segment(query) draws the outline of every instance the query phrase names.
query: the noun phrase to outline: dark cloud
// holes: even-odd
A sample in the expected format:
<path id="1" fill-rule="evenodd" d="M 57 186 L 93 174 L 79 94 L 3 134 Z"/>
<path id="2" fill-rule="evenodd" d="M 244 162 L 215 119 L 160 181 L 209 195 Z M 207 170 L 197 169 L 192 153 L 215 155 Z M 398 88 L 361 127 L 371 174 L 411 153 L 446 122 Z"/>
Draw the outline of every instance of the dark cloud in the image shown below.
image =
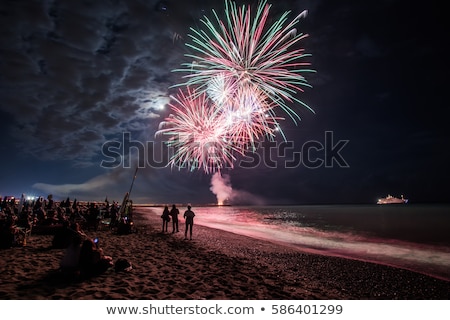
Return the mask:
<path id="1" fill-rule="evenodd" d="M 143 126 L 149 125 L 149 120 L 158 117 L 157 111 L 167 102 L 171 68 L 175 67 L 180 56 L 170 36 L 170 27 L 164 23 L 164 17 L 154 11 L 150 3 L 146 4 L 138 1 L 123 2 L 97 1 L 66 1 L 40 2 L 9 1 L 2 5 L 2 58 L 2 71 L 2 111 L 9 113 L 16 123 L 11 133 L 23 149 L 39 158 L 56 159 L 91 158 L 99 152 L 99 147 L 108 137 L 126 130 L 141 130 Z"/>

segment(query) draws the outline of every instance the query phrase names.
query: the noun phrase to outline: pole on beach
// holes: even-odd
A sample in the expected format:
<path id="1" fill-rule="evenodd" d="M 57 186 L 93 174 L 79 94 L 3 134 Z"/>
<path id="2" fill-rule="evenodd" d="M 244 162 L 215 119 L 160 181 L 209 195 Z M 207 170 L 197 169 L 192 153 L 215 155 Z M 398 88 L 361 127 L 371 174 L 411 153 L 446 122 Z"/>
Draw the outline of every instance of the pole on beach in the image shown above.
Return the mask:
<path id="1" fill-rule="evenodd" d="M 137 173 L 138 169 L 138 166 L 137 166 L 133 177 L 129 192 L 128 191 L 128 196 L 130 196 L 133 186 Z"/>
<path id="2" fill-rule="evenodd" d="M 134 173 L 131 185 L 129 190 L 125 195 L 122 204 L 120 208 L 120 214 L 123 215 L 125 211 L 128 201 L 130 197 L 131 192 L 133 187 L 136 176 L 137 175 L 138 167 L 136 167 L 136 169 Z"/>

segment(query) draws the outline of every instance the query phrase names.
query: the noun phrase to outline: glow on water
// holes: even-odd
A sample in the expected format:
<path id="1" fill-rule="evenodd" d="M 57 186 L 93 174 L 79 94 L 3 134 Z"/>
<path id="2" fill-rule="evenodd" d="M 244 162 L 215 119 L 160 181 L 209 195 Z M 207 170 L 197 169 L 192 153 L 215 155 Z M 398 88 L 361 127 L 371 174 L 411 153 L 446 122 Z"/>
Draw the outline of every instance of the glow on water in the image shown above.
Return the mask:
<path id="1" fill-rule="evenodd" d="M 195 207 L 196 217 L 196 224 L 214 228 L 259 239 L 280 243 L 305 252 L 337 256 L 390 265 L 412 270 L 444 279 L 450 280 L 450 247 L 443 245 L 435 245 L 419 243 L 392 238 L 380 237 L 350 230 L 338 231 L 327 227 L 324 222 L 323 229 L 287 219 L 275 219 L 273 214 L 262 214 L 263 210 L 247 207 L 213 206 L 215 207 Z M 289 211 L 278 210 L 275 216 L 292 215 Z M 297 218 L 301 221 L 301 213 L 296 212 Z"/>

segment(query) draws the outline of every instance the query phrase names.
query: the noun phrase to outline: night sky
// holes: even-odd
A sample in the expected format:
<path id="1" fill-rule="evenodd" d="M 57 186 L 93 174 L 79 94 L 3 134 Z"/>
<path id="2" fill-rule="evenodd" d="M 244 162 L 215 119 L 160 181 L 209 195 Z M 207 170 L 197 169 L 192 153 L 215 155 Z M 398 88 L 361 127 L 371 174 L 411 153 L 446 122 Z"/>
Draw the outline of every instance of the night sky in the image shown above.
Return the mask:
<path id="1" fill-rule="evenodd" d="M 446 43 L 448 39 L 445 11 L 436 1 L 379 0 L 361 1 L 306 0 L 302 1 L 272 1 L 271 18 L 291 9 L 291 19 L 304 10 L 308 10 L 308 16 L 297 25 L 298 32 L 310 34 L 301 44 L 312 55 L 309 59 L 316 73 L 305 75 L 312 87 L 299 94 L 299 98 L 310 106 L 315 113 L 294 105 L 302 119 L 297 125 L 287 118 L 282 124 L 288 143 L 270 152 L 270 161 L 248 169 L 240 165 L 222 172 L 233 203 L 270 204 L 375 203 L 377 198 L 389 194 L 408 197 L 411 203 L 448 202 L 447 185 L 449 177 L 448 91 Z M 223 12 L 223 1 L 79 0 L 7 0 L 0 3 L 0 78 L 1 154 L 0 195 L 27 195 L 97 201 L 106 199 L 120 201 L 130 188 L 137 163 L 143 156 L 139 148 L 130 148 L 120 160 L 120 165 L 112 165 L 111 154 L 104 154 L 105 143 L 122 141 L 126 136 L 131 145 L 163 145 L 155 135 L 159 124 L 170 112 L 169 103 L 173 85 L 180 82 L 181 74 L 172 71 L 185 61 L 188 27 L 200 28 L 199 19 L 204 15 L 211 17 L 211 8 Z M 212 175 L 199 171 L 140 164 L 130 198 L 139 203 L 216 203 L 216 195 L 210 190 Z M 291 165 L 297 157 L 307 161 L 298 165 Z M 309 149 L 309 157 L 298 153 Z M 268 143 L 258 151 L 268 150 Z M 114 167 L 105 169 L 105 162 Z M 156 151 L 155 160 L 162 155 Z"/>

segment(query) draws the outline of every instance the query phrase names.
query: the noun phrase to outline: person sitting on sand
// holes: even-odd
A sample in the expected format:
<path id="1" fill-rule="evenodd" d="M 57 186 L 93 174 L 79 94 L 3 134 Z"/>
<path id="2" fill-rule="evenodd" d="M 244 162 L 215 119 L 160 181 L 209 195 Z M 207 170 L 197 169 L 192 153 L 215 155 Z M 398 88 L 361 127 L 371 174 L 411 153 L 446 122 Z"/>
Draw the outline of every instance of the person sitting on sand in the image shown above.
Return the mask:
<path id="1" fill-rule="evenodd" d="M 82 239 L 81 235 L 77 234 L 72 234 L 72 237 L 70 243 L 66 249 L 63 257 L 60 262 L 60 269 L 63 273 L 68 274 L 77 274 L 79 271 L 79 265 L 80 255 L 81 249 Z"/>
<path id="2" fill-rule="evenodd" d="M 66 248 L 71 244 L 73 237 L 79 237 L 82 239 L 87 238 L 86 234 L 82 230 L 80 224 L 76 222 L 70 223 L 69 221 L 65 221 L 62 227 L 56 231 L 52 241 L 52 247 L 61 249 Z"/>
<path id="3" fill-rule="evenodd" d="M 91 239 L 86 239 L 81 246 L 79 264 L 81 276 L 86 277 L 90 277 L 99 275 L 105 272 L 109 268 L 113 266 L 112 257 L 103 254 L 103 250 L 100 248 L 98 248 L 98 244 Z"/>
<path id="4" fill-rule="evenodd" d="M 80 223 L 76 222 L 75 222 L 71 224 L 71 229 L 74 234 L 79 235 L 83 238 L 87 237 L 87 236 L 82 229 Z"/>
<path id="5" fill-rule="evenodd" d="M 0 227 L 0 248 L 4 249 L 13 247 L 16 243 L 17 229 L 15 228 L 13 220 L 9 219 L 5 219 Z"/>
<path id="6" fill-rule="evenodd" d="M 124 235 L 133 233 L 135 231 L 134 228 L 134 222 L 127 216 L 121 218 L 118 224 L 117 230 L 117 234 Z"/>
<path id="7" fill-rule="evenodd" d="M 163 212 L 161 216 L 162 220 L 162 232 L 168 232 L 168 222 L 170 222 L 170 212 L 167 205 L 164 208 Z"/>
<path id="8" fill-rule="evenodd" d="M 188 228 L 190 232 L 190 240 L 192 240 L 193 225 L 194 221 L 195 213 L 191 210 L 191 206 L 189 204 L 184 214 L 186 228 L 185 229 L 185 239 L 187 239 L 187 238 Z"/>
<path id="9" fill-rule="evenodd" d="M 170 209 L 170 214 L 172 218 L 172 224 L 173 228 L 172 233 L 176 232 L 180 232 L 179 231 L 178 219 L 179 211 L 175 204 L 173 204 L 171 211 Z"/>
<path id="10" fill-rule="evenodd" d="M 52 240 L 52 247 L 58 249 L 62 249 L 67 248 L 70 244 L 72 240 L 73 234 L 72 230 L 70 228 L 70 222 L 68 221 L 64 221 L 62 226 L 56 230 L 56 231 Z"/>

